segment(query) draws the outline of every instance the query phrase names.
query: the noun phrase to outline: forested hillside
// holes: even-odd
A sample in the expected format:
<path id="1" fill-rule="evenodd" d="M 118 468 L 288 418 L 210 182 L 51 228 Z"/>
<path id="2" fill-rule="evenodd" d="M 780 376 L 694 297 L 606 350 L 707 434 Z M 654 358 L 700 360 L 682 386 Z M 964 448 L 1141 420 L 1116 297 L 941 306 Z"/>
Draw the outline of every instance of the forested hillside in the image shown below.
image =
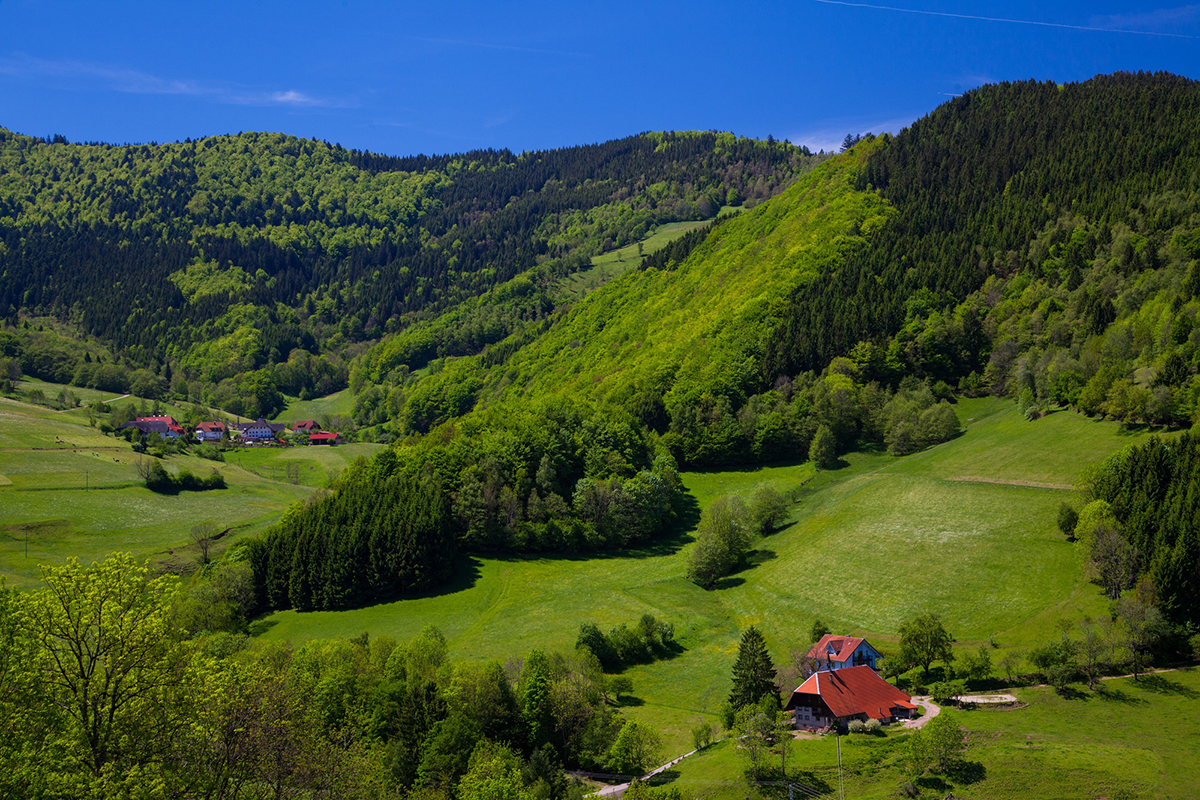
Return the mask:
<path id="1" fill-rule="evenodd" d="M 801 446 L 821 423 L 833 428 L 842 445 L 888 435 L 879 413 L 890 390 L 926 382 L 935 394 L 992 392 L 1017 396 L 1032 417 L 1058 403 L 1132 422 L 1187 424 L 1200 409 L 1196 318 L 1200 305 L 1200 140 L 1193 123 L 1200 113 L 1200 84 L 1170 75 L 1120 74 L 1066 86 L 1034 82 L 985 86 L 946 104 L 901 133 L 863 142 L 753 212 L 719 226 L 674 269 L 630 275 L 590 297 L 483 379 L 484 392 L 535 394 L 553 383 L 622 403 L 660 432 L 677 437 L 672 445 L 681 463 L 712 463 L 710 441 L 721 441 L 716 459 L 779 457 L 779 448 L 755 448 L 780 423 Z M 843 384 L 832 406 L 820 397 L 786 401 L 812 381 Z"/>
<path id="2" fill-rule="evenodd" d="M 123 367 L 100 377 L 84 371 L 80 348 L 33 334 L 24 344 L 37 355 L 16 354 L 29 374 L 59 382 L 127 389 L 132 369 L 148 368 L 158 380 L 142 388 L 200 399 L 244 414 L 273 413 L 283 404 L 280 393 L 313 396 L 345 386 L 349 362 L 366 344 L 535 269 L 530 286 L 545 285 L 588 264 L 589 256 L 638 239 L 659 223 L 712 217 L 723 204 L 761 201 L 778 191 L 814 160 L 806 151 L 781 142 L 760 142 L 717 133 L 646 134 L 597 145 L 538 152 L 481 151 L 446 157 L 391 158 L 276 134 L 243 134 L 176 143 L 119 146 L 36 139 L 0 130 L 0 315 L 13 327 L 24 316 L 55 316 L 112 350 Z M 550 310 L 537 302 L 464 333 L 426 355 L 463 355 L 510 334 L 518 322 Z"/>

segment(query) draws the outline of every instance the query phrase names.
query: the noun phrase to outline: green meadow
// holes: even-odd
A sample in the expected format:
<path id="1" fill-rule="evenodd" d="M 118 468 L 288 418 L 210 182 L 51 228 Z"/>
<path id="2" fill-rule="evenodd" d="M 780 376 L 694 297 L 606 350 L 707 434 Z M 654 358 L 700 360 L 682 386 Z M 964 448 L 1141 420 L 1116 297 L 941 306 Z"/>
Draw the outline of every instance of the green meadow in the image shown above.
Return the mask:
<path id="1" fill-rule="evenodd" d="M 559 287 L 560 294 L 567 298 L 580 298 L 602 286 L 621 274 L 640 267 L 645 256 L 650 255 L 689 231 L 707 224 L 708 220 L 669 223 L 659 226 L 648 236 L 639 242 L 592 257 L 590 268 L 573 274 L 562 281 Z M 722 209 L 721 216 L 731 213 L 737 213 L 739 209 L 727 207 Z"/>
<path id="2" fill-rule="evenodd" d="M 1200 673 L 1195 668 L 1134 679 L 1103 680 L 1098 692 L 1076 689 L 1063 696 L 1047 688 L 1016 689 L 1019 704 L 1014 707 L 946 711 L 967 733 L 966 767 L 943 777 L 926 776 L 915 783 L 924 796 L 1007 800 L 1017 798 L 1084 799 L 1115 797 L 1195 798 L 1200 761 L 1194 712 L 1200 693 Z M 779 755 L 769 755 L 759 785 L 748 782 L 746 755 L 728 739 L 680 762 L 655 780 L 655 784 L 677 786 L 685 797 L 712 800 L 763 800 L 789 797 L 779 772 Z M 842 778 L 847 798 L 894 798 L 907 779 L 904 768 L 907 732 L 885 728 L 885 736 L 841 736 Z M 795 740 L 788 755 L 788 780 L 838 795 L 837 743 L 832 736 Z"/>
<path id="3" fill-rule="evenodd" d="M 215 556 L 236 539 L 264 530 L 295 502 L 309 495 L 313 486 L 324 486 L 354 458 L 374 452 L 379 445 L 355 444 L 342 447 L 262 448 L 229 451 L 225 463 L 174 454 L 164 460 L 169 472 L 186 468 L 201 476 L 216 468 L 227 480 L 227 490 L 160 495 L 145 489 L 134 468 L 139 457 L 124 440 L 105 435 L 89 425 L 83 408 L 63 412 L 0 398 L 0 577 L 10 586 L 30 585 L 39 579 L 41 565 L 59 564 L 73 556 L 85 562 L 102 559 L 113 551 L 127 551 L 167 568 L 190 571 L 196 556 L 186 534 L 195 523 L 210 520 L 230 531 L 213 550 Z M 291 473 L 285 465 L 297 465 Z"/>
<path id="4" fill-rule="evenodd" d="M 298 421 L 310 419 L 315 420 L 324 416 L 348 416 L 352 413 L 354 404 L 354 395 L 348 388 L 332 394 L 306 401 L 288 396 L 288 406 L 275 417 L 273 421 L 291 423 Z"/>
<path id="5" fill-rule="evenodd" d="M 875 453 L 850 454 L 841 469 L 817 473 L 809 463 L 684 475 L 684 482 L 700 509 L 725 492 L 747 495 L 768 483 L 798 498 L 786 527 L 758 542 L 749 568 L 725 580 L 719 590 L 705 591 L 684 579 L 689 533 L 640 552 L 611 555 L 468 559 L 455 586 L 438 593 L 342 612 L 280 612 L 258 621 L 256 629 L 266 638 L 293 640 L 369 633 L 405 639 L 430 623 L 443 630 L 456 657 L 505 659 L 534 647 L 571 650 L 581 621 L 593 621 L 605 629 L 649 613 L 672 622 L 685 652 L 673 659 L 630 669 L 637 701 L 625 711 L 663 731 L 669 752 L 688 750 L 688 731 L 698 718 L 712 718 L 728 692 L 729 671 L 741 630 L 753 623 L 763 628 L 778 662 L 803 640 L 817 617 L 838 631 L 866 635 L 886 650 L 894 644 L 896 627 L 906 616 L 926 609 L 940 613 L 961 646 L 975 646 L 993 636 L 1001 650 L 1040 643 L 1057 634 L 1057 620 L 1101 612 L 1106 607 L 1097 589 L 1082 579 L 1078 553 L 1055 529 L 1058 503 L 1073 496 L 1073 489 L 1020 485 L 1026 483 L 1074 486 L 1087 468 L 1145 434 L 1130 434 L 1117 425 L 1063 412 L 1027 423 L 1008 400 L 964 400 L 956 407 L 966 430 L 961 437 L 918 454 L 899 459 Z"/>

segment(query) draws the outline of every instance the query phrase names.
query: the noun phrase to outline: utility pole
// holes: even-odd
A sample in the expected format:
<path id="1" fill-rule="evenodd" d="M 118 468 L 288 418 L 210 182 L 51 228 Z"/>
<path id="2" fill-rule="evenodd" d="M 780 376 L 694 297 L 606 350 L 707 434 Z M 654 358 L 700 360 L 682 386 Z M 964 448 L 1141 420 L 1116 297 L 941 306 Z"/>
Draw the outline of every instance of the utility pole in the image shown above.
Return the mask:
<path id="1" fill-rule="evenodd" d="M 842 761 L 840 751 L 840 730 L 835 726 L 835 738 L 837 746 L 838 771 L 839 785 L 839 794 L 840 800 L 845 800 L 843 775 L 842 770 Z"/>

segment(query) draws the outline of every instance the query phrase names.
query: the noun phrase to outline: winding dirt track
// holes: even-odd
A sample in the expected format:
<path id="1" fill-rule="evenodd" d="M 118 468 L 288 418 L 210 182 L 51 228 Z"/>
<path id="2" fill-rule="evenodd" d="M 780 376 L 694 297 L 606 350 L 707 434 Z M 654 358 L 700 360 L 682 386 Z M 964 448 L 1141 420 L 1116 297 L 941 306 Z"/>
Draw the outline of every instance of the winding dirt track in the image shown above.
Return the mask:
<path id="1" fill-rule="evenodd" d="M 927 696 L 913 696 L 912 701 L 923 709 L 925 713 L 919 718 L 907 720 L 901 723 L 900 727 L 904 729 L 916 730 L 922 728 L 931 720 L 940 714 L 941 708 L 932 701 L 931 697 Z"/>

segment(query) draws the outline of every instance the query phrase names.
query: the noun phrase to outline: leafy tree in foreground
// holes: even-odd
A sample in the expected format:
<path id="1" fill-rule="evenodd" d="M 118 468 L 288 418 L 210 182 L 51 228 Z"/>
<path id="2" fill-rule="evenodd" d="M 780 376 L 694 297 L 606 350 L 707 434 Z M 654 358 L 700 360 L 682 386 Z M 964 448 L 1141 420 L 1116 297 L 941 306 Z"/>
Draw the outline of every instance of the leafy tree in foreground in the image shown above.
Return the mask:
<path id="1" fill-rule="evenodd" d="M 534 796 L 526 787 L 522 778 L 521 760 L 507 747 L 484 740 L 477 745 L 471 755 L 468 770 L 459 783 L 458 794 L 460 800 L 533 800 Z"/>
<path id="2" fill-rule="evenodd" d="M 742 754 L 749 762 L 752 775 L 758 777 L 762 760 L 768 752 L 770 739 L 776 731 L 776 711 L 777 703 L 773 705 L 768 698 L 766 701 L 740 708 L 736 716 L 734 730 Z"/>
<path id="3" fill-rule="evenodd" d="M 658 736 L 646 726 L 629 720 L 622 728 L 611 748 L 609 757 L 611 769 L 620 774 L 640 775 L 652 767 L 661 750 L 661 743 Z"/>
<path id="4" fill-rule="evenodd" d="M 954 661 L 952 646 L 953 638 L 946 630 L 937 614 L 926 613 L 917 616 L 903 623 L 899 628 L 900 642 L 900 650 L 899 657 L 904 664 L 923 667 L 924 679 L 928 679 L 930 666 L 936 660 L 948 665 Z"/>
<path id="5" fill-rule="evenodd" d="M 729 703 L 735 711 L 756 705 L 765 697 L 771 697 L 778 707 L 778 694 L 774 682 L 776 671 L 766 646 L 765 639 L 756 627 L 752 626 L 743 633 L 740 641 L 738 655 L 733 668 L 733 686 L 729 698 Z"/>
<path id="6" fill-rule="evenodd" d="M 965 731 L 953 722 L 949 714 L 943 713 L 933 719 L 923 728 L 914 733 L 909 739 L 909 750 L 910 767 L 915 775 L 919 776 L 930 770 L 942 774 L 959 759 L 966 748 Z"/>
<path id="7" fill-rule="evenodd" d="M 170 605 L 178 587 L 172 578 L 152 578 L 149 567 L 138 563 L 126 553 L 86 568 L 73 559 L 62 567 L 46 569 L 42 577 L 46 588 L 32 593 L 25 604 L 26 625 L 38 647 L 36 669 L 44 675 L 53 703 L 66 714 L 68 738 L 78 744 L 81 759 L 93 776 L 99 777 L 115 762 L 138 762 L 142 745 L 167 732 L 157 726 L 171 702 L 171 693 L 182 679 L 182 655 L 171 633 Z"/>

